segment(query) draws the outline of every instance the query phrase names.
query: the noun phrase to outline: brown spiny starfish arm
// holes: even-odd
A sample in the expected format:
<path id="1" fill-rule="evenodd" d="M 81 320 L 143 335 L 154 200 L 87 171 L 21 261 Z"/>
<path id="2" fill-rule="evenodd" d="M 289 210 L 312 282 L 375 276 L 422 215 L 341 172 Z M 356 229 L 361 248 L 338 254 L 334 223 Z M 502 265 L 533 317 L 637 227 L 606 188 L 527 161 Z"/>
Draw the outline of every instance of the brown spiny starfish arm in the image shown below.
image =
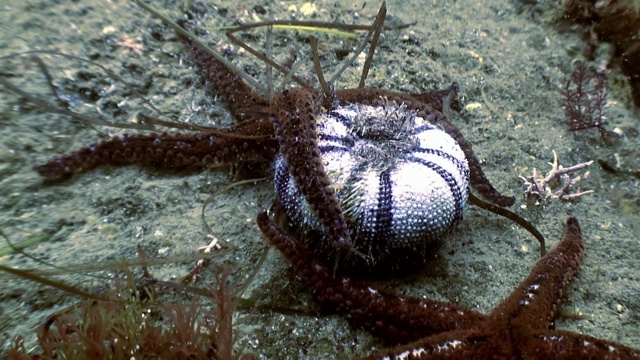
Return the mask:
<path id="1" fill-rule="evenodd" d="M 279 249 L 306 283 L 313 288 L 316 298 L 325 306 L 335 311 L 346 314 L 353 324 L 364 327 L 386 341 L 395 343 L 416 340 L 428 335 L 457 328 L 468 328 L 486 319 L 485 315 L 456 305 L 432 300 L 410 297 L 403 297 L 375 289 L 343 276 L 331 274 L 330 270 L 320 264 L 308 250 L 293 239 L 280 231 L 271 221 L 265 213 L 260 213 L 257 220 L 259 227 L 272 244 Z"/>
<path id="2" fill-rule="evenodd" d="M 576 272 L 582 260 L 584 249 L 579 223 L 575 218 L 569 218 L 566 222 L 562 241 L 555 249 L 537 262 L 530 274 L 516 290 L 499 305 L 483 320 L 477 321 L 469 327 L 464 326 L 391 349 L 366 359 L 558 359 L 572 360 L 577 359 L 640 359 L 640 350 L 633 349 L 620 344 L 572 332 L 551 330 L 551 324 L 564 289 Z"/>
<path id="3" fill-rule="evenodd" d="M 466 330 L 461 330 L 440 334 L 360 359 L 361 360 L 383 360 L 417 359 L 431 360 L 438 359 L 541 359 L 570 360 L 587 359 L 636 360 L 640 359 L 640 351 L 623 345 L 576 333 L 565 331 L 542 330 L 538 331 L 532 330 L 526 342 L 512 344 L 508 342 L 508 335 L 496 336 L 496 330 L 477 328 Z"/>
<path id="4" fill-rule="evenodd" d="M 446 117 L 446 112 L 443 108 L 447 98 L 449 98 L 449 101 L 457 101 L 457 96 L 459 88 L 458 83 L 453 83 L 449 88 L 441 90 L 437 90 L 429 91 L 421 93 L 414 93 L 410 96 L 430 106 L 431 108 L 444 113 Z M 447 104 L 450 106 L 452 104 Z"/>
<path id="5" fill-rule="evenodd" d="M 442 333 L 390 349 L 365 357 L 358 360 L 423 360 L 446 359 L 454 360 L 463 359 L 499 359 L 510 360 L 515 358 L 508 356 L 501 356 L 502 354 L 497 353 L 490 340 L 492 333 L 488 331 L 474 328 Z"/>
<path id="6" fill-rule="evenodd" d="M 192 43 L 189 39 L 178 33 L 177 37 L 183 44 L 190 54 L 191 57 L 208 79 L 211 80 L 216 87 L 216 93 L 221 97 L 223 102 L 227 105 L 236 119 L 241 120 L 251 116 L 253 112 L 260 112 L 269 107 L 269 101 L 265 98 L 258 95 L 243 81 L 241 77 L 234 73 L 204 50 Z"/>
<path id="7" fill-rule="evenodd" d="M 538 333 L 534 331 L 530 338 L 527 340 L 525 349 L 522 353 L 522 358 L 563 360 L 586 359 L 636 360 L 640 359 L 640 350 L 631 348 L 620 344 L 604 340 L 581 334 L 565 331 L 541 330 Z"/>
<path id="8" fill-rule="evenodd" d="M 275 98 L 274 107 L 278 112 L 277 118 L 273 119 L 277 138 L 280 144 L 280 152 L 288 164 L 289 171 L 295 180 L 299 190 L 304 196 L 316 216 L 326 230 L 329 241 L 338 249 L 347 254 L 351 249 L 352 245 L 346 222 L 339 203 L 336 198 L 332 184 L 325 171 L 320 151 L 318 147 L 318 139 L 315 115 L 317 93 L 309 89 L 294 88 L 283 92 Z"/>
<path id="9" fill-rule="evenodd" d="M 168 170 L 180 170 L 192 168 L 202 168 L 210 165 L 234 163 L 245 161 L 271 161 L 277 152 L 278 146 L 277 141 L 269 134 L 271 123 L 265 120 L 251 124 L 246 124 L 240 129 L 232 128 L 230 137 L 207 134 L 144 134 L 126 135 L 88 146 L 64 156 L 33 168 L 44 178 L 53 180 L 67 177 L 73 174 L 84 172 L 103 165 L 149 165 Z M 233 136 L 232 130 L 243 134 L 264 135 L 246 139 L 239 139 Z"/>
<path id="10" fill-rule="evenodd" d="M 411 108 L 420 108 L 420 105 L 429 112 L 431 112 L 432 107 L 428 104 L 420 102 L 419 100 L 409 95 L 397 92 L 386 90 L 371 88 L 355 88 L 357 89 L 337 90 L 334 95 L 341 105 L 356 104 L 361 104 L 373 106 L 384 106 L 387 104 L 395 102 L 397 105 L 404 104 Z"/>
<path id="11" fill-rule="evenodd" d="M 576 218 L 570 217 L 566 222 L 561 243 L 552 251 L 539 260 L 526 278 L 490 315 L 496 317 L 508 317 L 513 325 L 517 323 L 525 326 L 536 328 L 548 328 L 555 317 L 557 309 L 562 299 L 561 295 L 577 271 L 584 255 L 584 243 L 582 239 L 580 226 Z"/>
<path id="12" fill-rule="evenodd" d="M 448 96 L 453 92 L 454 97 L 457 93 L 457 87 L 453 87 L 448 89 L 431 91 L 417 94 L 406 94 L 388 90 L 369 88 L 361 88 L 342 90 L 338 90 L 334 93 L 342 105 L 356 103 L 366 104 L 372 106 L 383 105 L 387 102 L 394 101 L 398 104 L 404 104 L 412 108 L 419 109 L 423 109 L 429 112 L 436 109 L 436 112 L 442 112 L 444 98 Z"/>

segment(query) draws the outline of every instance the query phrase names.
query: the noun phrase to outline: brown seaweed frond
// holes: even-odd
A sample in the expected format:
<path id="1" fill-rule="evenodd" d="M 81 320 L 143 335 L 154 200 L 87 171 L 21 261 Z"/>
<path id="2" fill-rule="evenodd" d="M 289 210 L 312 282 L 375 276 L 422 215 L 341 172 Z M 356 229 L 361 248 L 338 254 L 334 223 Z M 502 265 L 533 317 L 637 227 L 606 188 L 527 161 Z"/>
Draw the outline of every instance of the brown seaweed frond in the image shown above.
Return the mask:
<path id="1" fill-rule="evenodd" d="M 207 311 L 208 306 L 196 296 L 189 301 L 169 301 L 154 297 L 155 292 L 149 287 L 140 287 L 132 280 L 115 282 L 115 287 L 103 295 L 107 300 L 86 300 L 51 315 L 38 329 L 38 343 L 40 347 L 38 354 L 28 353 L 21 337 L 16 337 L 6 356 L 12 359 L 74 359 L 78 358 L 105 359 L 155 358 L 162 359 L 251 359 L 253 354 L 234 355 L 235 332 L 233 321 L 237 300 L 234 292 L 228 290 L 226 284 L 230 271 L 228 267 L 218 272 L 208 294 L 215 307 Z"/>
<path id="2" fill-rule="evenodd" d="M 610 43 L 613 48 L 612 58 L 605 61 L 617 63 L 628 78 L 634 102 L 636 106 L 640 107 L 640 71 L 640 43 L 637 38 L 640 33 L 640 0 L 567 0 L 563 16 L 565 20 L 582 24 L 585 29 L 584 34 L 589 46 L 585 55 L 592 60 L 597 49 L 601 43 Z"/>
<path id="3" fill-rule="evenodd" d="M 600 133 L 602 139 L 606 141 L 608 132 L 605 127 L 606 119 L 604 109 L 608 92 L 605 85 L 606 75 L 601 73 L 597 73 L 589 68 L 583 63 L 579 63 L 569 77 L 566 79 L 565 86 L 562 93 L 563 97 L 563 108 L 566 116 L 565 121 L 570 131 L 574 132 L 596 128 Z"/>

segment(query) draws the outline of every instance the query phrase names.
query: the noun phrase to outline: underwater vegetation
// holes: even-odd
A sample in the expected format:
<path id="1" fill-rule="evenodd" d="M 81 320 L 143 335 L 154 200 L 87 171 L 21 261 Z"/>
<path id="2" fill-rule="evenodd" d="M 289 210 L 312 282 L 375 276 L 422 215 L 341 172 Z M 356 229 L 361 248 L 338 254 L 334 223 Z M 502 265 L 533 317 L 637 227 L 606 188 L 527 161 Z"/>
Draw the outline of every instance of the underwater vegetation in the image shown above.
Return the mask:
<path id="1" fill-rule="evenodd" d="M 573 132 L 586 130 L 595 128 L 599 131 L 602 139 L 607 140 L 607 131 L 605 127 L 606 119 L 604 108 L 607 97 L 607 90 L 605 84 L 606 76 L 602 73 L 597 73 L 588 67 L 583 63 L 578 63 L 571 75 L 567 79 L 562 93 L 563 99 L 563 108 L 566 116 L 565 121 L 569 130 Z"/>
<path id="2" fill-rule="evenodd" d="M 596 47 L 602 43 L 610 43 L 613 47 L 613 61 L 619 65 L 621 69 L 628 77 L 633 94 L 633 98 L 636 106 L 640 107 L 640 0 L 608 0 L 604 1 L 588 0 L 570 0 L 565 3 L 564 19 L 584 25 L 586 29 L 585 33 L 589 46 L 587 58 L 593 58 Z"/>
<path id="3" fill-rule="evenodd" d="M 6 353 L 7 359 L 129 359 L 136 358 L 189 359 L 252 359 L 256 357 L 251 354 L 234 355 L 235 332 L 233 326 L 233 317 L 238 301 L 238 292 L 229 289 L 227 283 L 230 272 L 229 267 L 224 267 L 216 273 L 214 285 L 200 295 L 210 301 L 202 302 L 199 296 L 177 301 L 166 301 L 166 290 L 161 290 L 163 286 L 147 276 L 141 281 L 134 281 L 131 276 L 125 281 L 115 281 L 113 288 L 101 294 L 102 300 L 87 299 L 51 315 L 38 329 L 37 334 L 40 351 L 30 355 L 21 337 L 15 337 L 13 347 Z"/>

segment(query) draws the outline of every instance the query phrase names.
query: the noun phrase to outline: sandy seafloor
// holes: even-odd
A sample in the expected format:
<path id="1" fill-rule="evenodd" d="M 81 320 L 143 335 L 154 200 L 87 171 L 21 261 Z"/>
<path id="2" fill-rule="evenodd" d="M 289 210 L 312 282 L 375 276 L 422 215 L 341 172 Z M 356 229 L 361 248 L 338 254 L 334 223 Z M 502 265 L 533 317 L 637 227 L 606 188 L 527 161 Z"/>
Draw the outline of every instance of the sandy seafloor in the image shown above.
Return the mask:
<path id="1" fill-rule="evenodd" d="M 595 130 L 574 136 L 564 125 L 560 97 L 563 81 L 583 52 L 584 44 L 576 32 L 559 32 L 554 20 L 561 9 L 551 1 L 536 2 L 535 8 L 517 1 L 387 1 L 389 23 L 416 23 L 405 30 L 385 32 L 367 85 L 410 92 L 446 87 L 454 81 L 461 85 L 461 103 L 481 105 L 454 115 L 453 120 L 472 143 L 489 179 L 503 192 L 518 197 L 514 210 L 528 219 L 548 238 L 548 249 L 557 243 L 564 219 L 571 214 L 580 220 L 586 240 L 586 257 L 561 309 L 565 313 L 581 312 L 585 319 L 559 318 L 556 327 L 614 341 L 640 349 L 640 199 L 639 179 L 624 171 L 638 169 L 640 124 L 637 111 L 628 102 L 628 92 L 615 68 L 609 78 L 608 127 L 621 133 L 606 145 Z M 125 132 L 117 128 L 99 128 L 100 132 L 29 104 L 0 87 L 0 228 L 13 242 L 48 234 L 49 241 L 26 249 L 32 255 L 58 266 L 135 258 L 137 245 L 160 257 L 192 253 L 208 241 L 199 215 L 205 199 L 231 181 L 227 169 L 175 174 L 135 167 L 98 169 L 54 185 L 44 184 L 31 167 L 72 150 Z M 224 106 L 205 94 L 200 78 L 171 31 L 125 0 L 68 2 L 28 0 L 19 5 L 0 3 L 0 56 L 37 49 L 52 50 L 94 60 L 136 85 L 170 119 L 213 125 L 229 123 Z M 388 281 L 383 285 L 402 293 L 450 301 L 486 313 L 516 287 L 539 257 L 536 239 L 515 224 L 474 207 L 466 207 L 464 220 L 438 250 L 436 261 L 413 277 Z M 344 359 L 371 354 L 384 345 L 363 331 L 352 327 L 340 316 L 309 317 L 266 312 L 242 311 L 237 313 L 238 349 L 254 352 L 264 359 L 333 358 Z M 336 20 L 347 23 L 370 23 L 380 4 L 372 1 L 320 1 L 310 14 L 302 1 L 268 1 L 246 0 L 241 2 L 153 1 L 153 5 L 172 18 L 182 18 L 190 5 L 198 8 L 200 27 L 211 27 L 268 19 Z M 233 189 L 218 197 L 205 214 L 215 234 L 236 246 L 216 262 L 230 264 L 238 281 L 252 270 L 264 241 L 254 222 L 256 212 L 269 206 L 274 194 L 271 183 Z M 60 93 L 72 102 L 73 110 L 111 121 L 127 122 L 138 112 L 152 113 L 126 88 L 98 69 L 66 58 L 39 55 L 48 66 Z M 20 333 L 30 348 L 35 346 L 35 329 L 47 315 L 79 300 L 60 291 L 0 274 L 0 331 L 5 341 Z M 589 168 L 590 175 L 577 190 L 596 190 L 574 202 L 543 201 L 538 204 L 525 200 L 520 175 L 529 175 L 533 168 L 547 172 L 555 149 L 563 166 L 600 159 L 620 167 L 620 174 L 607 173 L 596 163 Z M 314 308 L 312 296 L 277 252 L 273 251 L 245 297 L 264 303 L 300 309 Z M 56 102 L 36 64 L 27 57 L 1 60 L 0 73 L 21 88 L 52 103 Z M 334 54 L 355 49 L 355 43 L 341 38 L 320 36 L 325 72 L 332 74 L 341 62 Z M 310 53 L 293 32 L 276 32 L 274 54 Z M 152 267 L 152 273 L 161 280 L 175 280 L 188 272 L 192 263 Z M 105 285 L 105 281 L 76 274 L 61 278 L 89 290 Z M 19 255 L 0 257 L 1 265 L 23 268 L 46 268 Z M 350 69 L 337 84 L 339 88 L 356 86 L 361 62 Z M 254 74 L 265 72 L 243 56 L 235 60 Z M 208 43 L 227 43 L 220 31 L 202 35 Z M 142 48 L 121 46 L 140 38 Z M 264 38 L 264 31 L 257 31 L 254 39 Z"/>

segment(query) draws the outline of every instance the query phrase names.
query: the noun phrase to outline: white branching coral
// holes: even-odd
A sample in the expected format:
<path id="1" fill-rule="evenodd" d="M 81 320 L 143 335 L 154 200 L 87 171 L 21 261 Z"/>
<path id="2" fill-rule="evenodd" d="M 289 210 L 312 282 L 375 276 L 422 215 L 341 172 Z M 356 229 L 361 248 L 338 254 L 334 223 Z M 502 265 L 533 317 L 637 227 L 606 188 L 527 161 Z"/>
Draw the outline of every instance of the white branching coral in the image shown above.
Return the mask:
<path id="1" fill-rule="evenodd" d="M 595 192 L 593 190 L 581 191 L 571 194 L 571 190 L 576 187 L 579 182 L 589 176 L 589 171 L 585 172 L 583 176 L 570 177 L 569 174 L 581 171 L 593 163 L 593 160 L 575 165 L 566 168 L 559 164 L 557 153 L 553 150 L 554 159 L 553 163 L 549 163 L 553 168 L 544 176 L 540 175 L 534 167 L 531 175 L 527 177 L 519 176 L 524 182 L 525 189 L 524 194 L 527 199 L 534 199 L 538 200 L 551 198 L 561 200 L 572 200 L 584 195 Z"/>

